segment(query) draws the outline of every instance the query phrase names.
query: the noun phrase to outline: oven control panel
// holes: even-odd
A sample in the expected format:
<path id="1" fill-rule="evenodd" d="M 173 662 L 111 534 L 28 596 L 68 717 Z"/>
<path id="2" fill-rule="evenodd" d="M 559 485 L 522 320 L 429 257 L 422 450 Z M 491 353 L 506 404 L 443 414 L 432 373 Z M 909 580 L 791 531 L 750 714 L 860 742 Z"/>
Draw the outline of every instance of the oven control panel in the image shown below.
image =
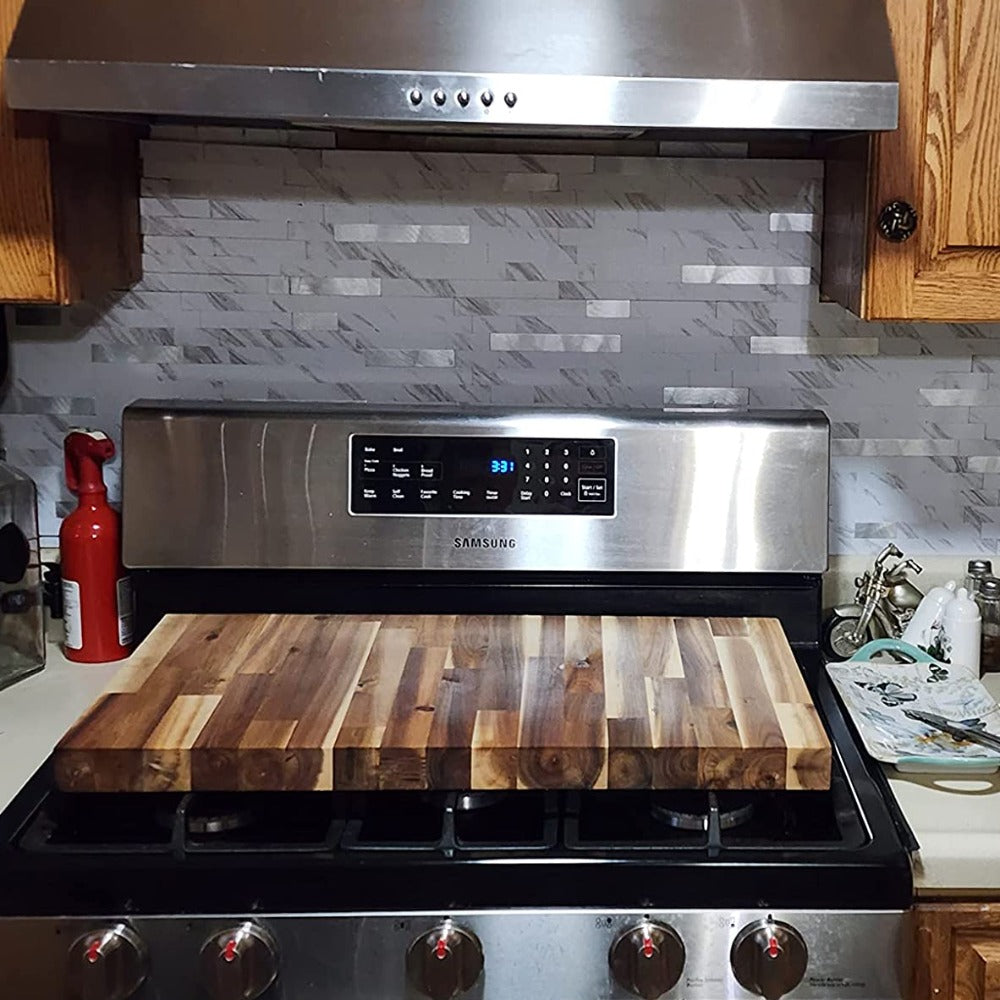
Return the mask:
<path id="1" fill-rule="evenodd" d="M 613 516 L 615 512 L 615 479 L 616 441 L 611 438 L 524 438 L 493 436 L 354 435 L 350 438 L 350 513 L 357 515 L 440 515 L 451 516 L 558 515 Z"/>

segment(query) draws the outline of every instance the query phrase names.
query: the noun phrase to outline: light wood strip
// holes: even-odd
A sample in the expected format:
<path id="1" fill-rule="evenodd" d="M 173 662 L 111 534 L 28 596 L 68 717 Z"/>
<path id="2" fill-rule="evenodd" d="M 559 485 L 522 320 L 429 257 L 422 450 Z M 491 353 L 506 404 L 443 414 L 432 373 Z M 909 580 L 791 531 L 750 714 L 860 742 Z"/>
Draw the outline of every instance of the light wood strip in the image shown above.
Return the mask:
<path id="1" fill-rule="evenodd" d="M 477 713 L 473 734 L 471 757 L 471 787 L 486 790 L 504 790 L 517 788 L 518 760 L 518 712 L 484 710 Z"/>
<path id="2" fill-rule="evenodd" d="M 832 763 L 832 751 L 816 709 L 812 704 L 779 703 L 774 706 L 782 730 L 783 738 L 787 748 L 787 767 L 784 787 L 789 790 L 812 790 L 829 788 Z"/>
<path id="3" fill-rule="evenodd" d="M 789 646 L 780 623 L 775 619 L 752 619 L 749 623 L 749 634 L 756 650 L 767 690 L 772 701 L 777 702 L 811 704 L 811 699 L 807 687 Z"/>

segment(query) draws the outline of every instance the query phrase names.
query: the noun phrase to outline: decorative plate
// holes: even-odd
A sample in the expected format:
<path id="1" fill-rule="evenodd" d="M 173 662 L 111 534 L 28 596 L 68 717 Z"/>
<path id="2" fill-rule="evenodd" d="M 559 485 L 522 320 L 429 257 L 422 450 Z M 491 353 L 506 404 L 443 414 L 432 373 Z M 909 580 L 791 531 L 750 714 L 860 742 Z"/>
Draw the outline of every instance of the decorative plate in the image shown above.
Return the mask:
<path id="1" fill-rule="evenodd" d="M 974 743 L 957 741 L 948 735 L 903 715 L 905 709 L 928 711 L 971 728 L 977 728 L 1000 736 L 1000 707 L 973 673 L 963 667 L 937 662 L 921 649 L 895 639 L 882 639 L 864 646 L 850 662 L 826 664 L 828 673 L 855 724 L 870 755 L 881 762 L 893 764 L 901 771 L 916 772 L 953 771 L 987 773 L 1000 769 L 1000 753 Z M 872 662 L 869 657 L 886 649 L 901 653 L 921 662 L 901 663 L 890 661 Z"/>

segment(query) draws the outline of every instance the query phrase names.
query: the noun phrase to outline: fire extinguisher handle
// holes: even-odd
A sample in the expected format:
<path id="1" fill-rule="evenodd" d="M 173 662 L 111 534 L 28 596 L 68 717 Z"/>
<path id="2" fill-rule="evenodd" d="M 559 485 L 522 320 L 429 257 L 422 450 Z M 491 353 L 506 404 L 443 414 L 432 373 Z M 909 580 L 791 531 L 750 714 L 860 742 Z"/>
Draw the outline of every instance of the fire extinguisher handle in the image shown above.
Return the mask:
<path id="1" fill-rule="evenodd" d="M 108 436 L 100 431 L 75 428 L 69 431 L 64 441 L 64 461 L 66 482 L 70 491 L 77 495 L 81 490 L 81 478 L 83 489 L 90 492 L 99 482 L 99 465 L 115 456 L 114 444 Z"/>

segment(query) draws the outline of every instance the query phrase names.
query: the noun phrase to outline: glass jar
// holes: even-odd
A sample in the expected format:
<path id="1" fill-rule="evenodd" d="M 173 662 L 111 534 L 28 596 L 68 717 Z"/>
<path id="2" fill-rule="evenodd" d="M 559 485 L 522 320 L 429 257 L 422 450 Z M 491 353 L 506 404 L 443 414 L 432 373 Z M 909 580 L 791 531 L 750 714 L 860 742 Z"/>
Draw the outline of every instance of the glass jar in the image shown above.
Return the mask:
<path id="1" fill-rule="evenodd" d="M 5 687 L 43 668 L 45 662 L 44 611 L 42 596 L 42 569 L 40 561 L 36 487 L 31 479 L 5 462 L 0 461 L 0 688 Z"/>
<path id="2" fill-rule="evenodd" d="M 988 575 L 980 580 L 980 588 L 976 596 L 982 616 L 981 659 L 981 673 L 1000 671 L 1000 579 Z"/>
<path id="3" fill-rule="evenodd" d="M 964 581 L 964 585 L 970 596 L 974 597 L 979 589 L 979 584 L 982 579 L 993 575 L 992 564 L 990 560 L 984 559 L 969 560 L 967 570 L 967 574 Z"/>

